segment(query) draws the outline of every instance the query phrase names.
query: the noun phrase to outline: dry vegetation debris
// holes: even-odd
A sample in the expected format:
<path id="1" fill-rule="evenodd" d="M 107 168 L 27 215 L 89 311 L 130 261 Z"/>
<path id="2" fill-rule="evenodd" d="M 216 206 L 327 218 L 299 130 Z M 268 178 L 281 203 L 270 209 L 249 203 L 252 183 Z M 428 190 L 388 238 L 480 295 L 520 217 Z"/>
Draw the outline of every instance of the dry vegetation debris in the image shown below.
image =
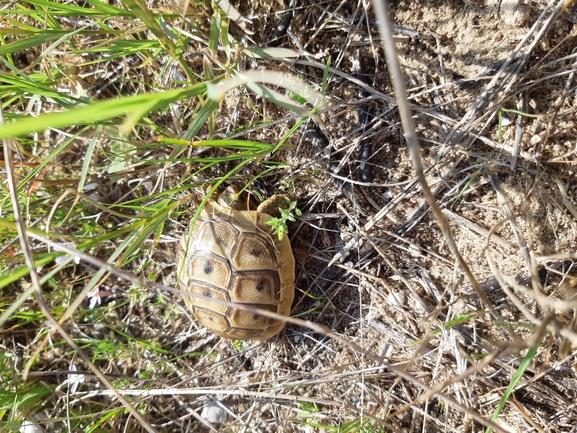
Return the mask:
<path id="1" fill-rule="evenodd" d="M 293 22 L 279 46 L 299 51 L 297 59 L 256 59 L 240 56 L 240 69 L 264 68 L 293 75 L 320 90 L 330 57 L 326 86 L 327 105 L 318 113 L 319 125 L 329 144 L 320 150 L 302 128 L 289 134 L 299 116 L 241 88 L 232 89 L 196 138 L 229 137 L 275 144 L 286 138 L 286 146 L 272 157 L 288 164 L 259 178 L 251 187 L 263 196 L 287 187 L 305 213 L 290 229 L 297 268 L 295 316 L 325 326 L 330 333 L 289 324 L 279 337 L 266 342 L 233 344 L 196 327 L 177 296 L 123 282 L 111 274 L 99 284 L 103 302 L 83 311 L 65 329 L 78 341 L 88 341 L 92 360 L 145 415 L 147 421 L 157 431 L 379 431 L 404 432 L 421 431 L 482 432 L 518 371 L 522 373 L 498 419 L 502 431 L 577 432 L 577 317 L 577 155 L 576 10 L 572 1 L 482 1 L 430 0 L 389 2 L 399 57 L 416 126 L 426 178 L 451 229 L 456 247 L 480 283 L 481 291 L 466 277 L 421 192 L 404 138 L 372 6 L 369 2 L 295 2 Z M 234 163 L 226 161 L 195 174 L 195 162 L 180 160 L 164 164 L 174 149 L 155 146 L 124 154 L 118 140 L 107 129 L 90 164 L 102 168 L 96 201 L 112 205 L 174 189 L 182 210 L 145 241 L 140 257 L 122 266 L 137 275 L 174 288 L 174 249 L 189 220 L 185 188 L 225 176 Z M 76 64 L 70 92 L 98 99 L 180 87 L 187 74 L 162 50 L 153 63 L 134 56 L 92 64 L 97 54 L 67 60 Z M 80 416 L 86 407 L 118 412 L 102 428 L 132 431 L 141 430 L 94 377 L 88 375 L 76 395 L 59 389 L 26 418 L 38 420 L 46 431 L 65 431 L 60 418 Z M 265 47 L 290 4 L 252 0 L 236 4 L 241 15 L 248 20 L 246 31 L 231 23 L 229 33 L 247 47 Z M 212 8 L 191 3 L 187 12 L 196 14 L 195 28 L 173 16 L 169 23 L 190 36 L 184 57 L 198 80 L 205 76 L 207 65 L 226 61 L 221 50 L 211 58 L 205 44 L 210 35 Z M 170 110 L 149 114 L 149 124 L 131 138 L 143 144 L 162 134 L 182 138 L 193 120 L 196 99 L 171 104 Z M 60 384 L 72 364 L 88 370 L 54 335 L 32 368 L 51 384 Z M 67 147 L 49 173 L 53 177 L 77 176 L 94 130 L 86 130 Z M 44 331 L 13 317 L 9 323 L 23 330 L 5 333 L 2 348 L 23 347 L 29 359 Z M 53 279 L 73 299 L 96 269 L 84 264 L 69 267 Z M 128 226 L 138 214 L 129 206 L 115 213 L 101 213 L 102 231 Z M 364 136 L 372 142 L 372 180 L 362 182 L 358 146 Z M 245 183 L 271 166 L 258 160 L 234 176 Z M 66 134 L 53 130 L 34 151 L 42 158 L 51 143 L 64 144 Z M 356 53 L 363 58 L 369 79 L 367 87 L 352 75 Z M 182 2 L 158 1 L 147 4 L 152 11 L 182 11 Z M 358 125 L 358 104 L 369 107 L 373 117 L 365 129 Z M 93 247 L 91 254 L 105 259 L 118 240 Z M 185 150 L 186 157 L 213 156 L 219 150 Z M 54 207 L 64 187 L 56 184 L 47 203 Z M 19 67 L 24 68 L 39 54 L 26 51 Z M 127 31 L 135 24 L 119 17 L 117 27 Z M 76 42 L 86 47 L 100 43 L 95 36 Z M 80 227 L 76 223 L 61 232 L 72 233 Z M 31 298 L 24 308 L 37 310 Z M 22 281 L 12 291 L 27 289 Z"/>

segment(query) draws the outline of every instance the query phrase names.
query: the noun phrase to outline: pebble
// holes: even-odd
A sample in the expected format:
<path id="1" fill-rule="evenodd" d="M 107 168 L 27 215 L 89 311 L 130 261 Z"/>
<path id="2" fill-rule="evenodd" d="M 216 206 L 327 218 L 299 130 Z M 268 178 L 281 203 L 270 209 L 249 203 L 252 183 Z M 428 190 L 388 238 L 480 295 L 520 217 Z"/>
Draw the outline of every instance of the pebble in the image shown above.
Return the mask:
<path id="1" fill-rule="evenodd" d="M 399 291 L 400 292 L 392 292 L 387 295 L 387 300 L 390 305 L 398 306 L 402 306 L 404 305 L 406 300 L 406 295 L 405 297 L 404 293 Z"/>
<path id="2" fill-rule="evenodd" d="M 208 402 L 203 408 L 201 413 L 201 417 L 210 423 L 215 424 L 221 424 L 225 423 L 228 419 L 228 413 L 221 403 L 215 402 Z"/>

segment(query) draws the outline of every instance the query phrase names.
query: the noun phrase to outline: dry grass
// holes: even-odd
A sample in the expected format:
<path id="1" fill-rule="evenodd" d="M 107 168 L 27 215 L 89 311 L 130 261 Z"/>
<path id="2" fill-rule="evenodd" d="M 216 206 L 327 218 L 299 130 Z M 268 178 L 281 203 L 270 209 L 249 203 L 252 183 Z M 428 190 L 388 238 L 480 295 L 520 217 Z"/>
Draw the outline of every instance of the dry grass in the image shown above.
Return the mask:
<path id="1" fill-rule="evenodd" d="M 58 17 L 60 37 L 3 56 L 5 79 L 0 78 L 5 122 L 68 107 L 86 117 L 70 121 L 66 116 L 46 118 L 53 129 L 24 134 L 4 145 L 6 168 L 13 167 L 12 200 L 6 182 L 2 190 L 0 302 L 1 354 L 0 431 L 18 431 L 25 419 L 46 431 L 64 431 L 479 432 L 484 431 L 577 432 L 577 233 L 576 8 L 571 1 L 391 1 L 390 6 L 398 57 L 406 88 L 406 102 L 385 63 L 386 36 L 374 25 L 375 12 L 369 2 L 299 2 L 288 35 L 280 45 L 300 53 L 298 58 L 277 50 L 267 59 L 249 57 L 231 38 L 248 47 L 265 47 L 288 5 L 254 0 L 237 5 L 240 14 L 250 20 L 243 29 L 209 6 L 191 2 L 183 18 L 181 2 L 162 0 L 147 4 L 157 20 L 138 12 L 137 3 L 125 1 L 127 15 Z M 304 215 L 289 227 L 297 268 L 294 317 L 279 336 L 264 342 L 229 342 L 196 327 L 175 288 L 175 245 L 193 218 L 189 190 L 204 183 L 241 182 L 263 196 L 284 190 L 296 197 Z M 258 96 L 259 89 L 235 85 L 218 105 L 205 97 L 206 82 L 237 69 L 244 71 L 261 68 L 301 80 L 325 95 L 327 101 L 315 114 L 329 145 L 322 150 L 298 127 L 311 106 L 297 97 L 293 111 L 277 97 Z M 3 44 L 28 38 L 24 28 L 42 28 L 36 15 L 1 15 L 8 29 Z M 371 139 L 373 180 L 362 182 L 358 146 L 363 136 Z M 59 247 L 83 260 L 56 266 L 54 243 L 72 242 L 75 248 Z M 371 84 L 355 78 L 352 67 L 357 50 L 365 61 Z M 140 98 L 91 110 L 79 104 L 141 94 Z M 26 252 L 12 215 L 19 207 L 31 250 Z M 366 129 L 358 126 L 358 104 L 368 104 L 374 117 Z M 274 147 L 232 147 L 232 139 L 270 144 Z M 210 146 L 191 146 L 188 140 L 222 140 Z M 83 26 L 92 31 L 51 43 Z M 21 2 L 12 8 L 41 9 L 43 5 Z M 224 425 L 211 421 L 210 411 L 226 418 Z M 409 106 L 415 131 L 402 115 Z"/>

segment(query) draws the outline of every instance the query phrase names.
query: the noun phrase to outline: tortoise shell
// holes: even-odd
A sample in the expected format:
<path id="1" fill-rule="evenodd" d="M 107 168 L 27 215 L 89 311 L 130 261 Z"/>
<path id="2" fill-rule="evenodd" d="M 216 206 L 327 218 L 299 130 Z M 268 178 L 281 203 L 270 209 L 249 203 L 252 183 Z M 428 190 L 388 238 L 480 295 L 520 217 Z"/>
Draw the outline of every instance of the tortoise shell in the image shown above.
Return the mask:
<path id="1" fill-rule="evenodd" d="M 178 281 L 181 290 L 220 300 L 242 304 L 284 315 L 289 315 L 294 295 L 294 272 L 295 264 L 289 240 L 286 236 L 281 242 L 272 232 L 272 227 L 264 223 L 273 216 L 258 210 L 239 210 L 210 201 L 205 206 L 191 233 L 182 236 L 178 250 Z M 185 295 L 185 302 L 197 320 L 218 335 L 232 339 L 265 340 L 275 335 L 283 329 L 284 322 L 203 299 Z"/>

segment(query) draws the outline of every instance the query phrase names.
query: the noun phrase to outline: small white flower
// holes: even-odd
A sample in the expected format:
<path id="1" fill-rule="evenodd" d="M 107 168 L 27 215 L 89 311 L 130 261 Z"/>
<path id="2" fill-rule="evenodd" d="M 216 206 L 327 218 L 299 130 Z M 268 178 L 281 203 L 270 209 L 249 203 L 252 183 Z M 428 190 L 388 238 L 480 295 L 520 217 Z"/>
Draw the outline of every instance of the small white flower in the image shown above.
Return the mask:
<path id="1" fill-rule="evenodd" d="M 19 430 L 19 433 L 44 433 L 44 430 L 36 425 L 30 421 L 26 420 L 22 424 Z"/>
<path id="2" fill-rule="evenodd" d="M 55 259 L 56 264 L 60 265 L 64 263 L 65 263 L 69 256 L 70 255 L 62 255 L 64 256 L 60 256 Z M 73 248 L 76 246 L 72 243 L 68 242 L 60 244 L 66 248 Z M 75 264 L 79 264 L 80 262 L 80 257 L 76 256 L 75 255 L 73 260 Z M 64 251 L 63 249 L 58 247 L 59 246 L 55 246 L 54 249 L 56 251 Z"/>
<path id="3" fill-rule="evenodd" d="M 63 387 L 67 385 L 71 394 L 75 394 L 80 384 L 82 384 L 85 380 L 85 375 L 81 374 L 71 373 L 67 375 L 67 379 L 55 389 L 58 391 Z M 73 363 L 70 368 L 71 371 L 77 371 L 77 368 Z"/>
<path id="4" fill-rule="evenodd" d="M 82 384 L 85 380 L 85 376 L 82 374 L 69 374 L 68 377 L 68 381 L 70 389 L 70 393 L 72 394 L 76 393 L 77 389 L 81 383 Z M 72 371 L 77 371 L 76 365 L 72 365 L 71 368 Z"/>
<path id="5" fill-rule="evenodd" d="M 93 183 L 86 184 L 84 187 L 84 193 L 88 195 L 88 197 L 89 197 L 98 202 L 102 199 L 98 191 L 99 186 L 98 182 L 91 182 Z"/>
<path id="6" fill-rule="evenodd" d="M 89 298 L 89 303 L 88 307 L 89 309 L 93 309 L 96 305 L 96 304 L 101 305 L 102 299 L 104 297 L 108 296 L 112 293 L 108 291 L 100 291 L 99 287 L 94 287 L 87 295 L 88 300 Z"/>

